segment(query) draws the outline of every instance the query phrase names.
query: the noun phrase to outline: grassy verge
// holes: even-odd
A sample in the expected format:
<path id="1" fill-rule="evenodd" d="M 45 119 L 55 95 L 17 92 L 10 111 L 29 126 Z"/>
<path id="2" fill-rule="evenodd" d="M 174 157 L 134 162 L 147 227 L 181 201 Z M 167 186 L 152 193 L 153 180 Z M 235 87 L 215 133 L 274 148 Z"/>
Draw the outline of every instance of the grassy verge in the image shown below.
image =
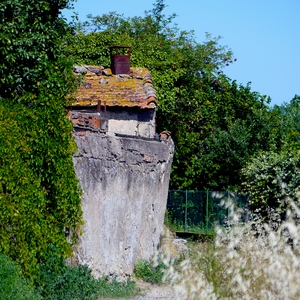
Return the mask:
<path id="1" fill-rule="evenodd" d="M 300 238 L 299 209 L 295 206 L 293 211 L 288 211 L 287 220 L 273 223 L 264 223 L 259 219 L 254 219 L 246 224 L 232 224 L 226 228 L 216 228 L 216 236 L 210 241 L 188 243 L 189 252 L 186 258 L 178 264 L 171 262 L 164 277 L 173 285 L 178 299 L 230 299 L 234 300 L 247 299 L 258 299 L 263 300 L 272 299 L 276 300 L 283 299 L 295 300 L 300 299 L 300 253 L 299 248 Z"/>

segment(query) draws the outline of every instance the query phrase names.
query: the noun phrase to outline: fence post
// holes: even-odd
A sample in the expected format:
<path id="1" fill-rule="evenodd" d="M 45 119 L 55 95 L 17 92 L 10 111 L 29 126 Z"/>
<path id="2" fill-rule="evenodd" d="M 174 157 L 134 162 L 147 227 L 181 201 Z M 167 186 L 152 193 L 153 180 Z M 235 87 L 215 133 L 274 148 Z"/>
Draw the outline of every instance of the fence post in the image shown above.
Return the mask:
<path id="1" fill-rule="evenodd" d="M 187 199 L 188 195 L 188 191 L 186 189 L 186 193 L 185 197 L 186 195 L 185 200 L 185 233 L 187 230 L 187 201 L 188 203 Z"/>
<path id="2" fill-rule="evenodd" d="M 208 235 L 208 189 L 206 192 L 206 235 Z"/>

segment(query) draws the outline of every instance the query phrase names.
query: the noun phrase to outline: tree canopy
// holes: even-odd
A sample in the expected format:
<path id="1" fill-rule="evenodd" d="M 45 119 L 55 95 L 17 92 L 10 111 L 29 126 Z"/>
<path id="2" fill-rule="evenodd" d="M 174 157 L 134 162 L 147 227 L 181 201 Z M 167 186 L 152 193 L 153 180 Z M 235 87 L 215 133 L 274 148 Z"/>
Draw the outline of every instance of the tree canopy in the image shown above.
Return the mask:
<path id="1" fill-rule="evenodd" d="M 271 128 L 273 137 L 273 147 L 272 151 L 261 151 L 254 154 L 246 163 L 242 169 L 242 177 L 243 179 L 242 188 L 244 192 L 251 196 L 250 201 L 250 207 L 254 209 L 259 209 L 260 213 L 268 217 L 271 208 L 274 209 L 283 216 L 292 199 L 299 206 L 299 183 L 300 165 L 299 160 L 300 140 L 300 130 L 299 126 L 300 108 L 300 96 L 296 95 L 289 103 L 285 103 L 279 106 L 277 105 L 272 108 L 272 113 L 277 116 L 276 126 Z"/>
<path id="2" fill-rule="evenodd" d="M 297 150 L 300 150 L 300 95 L 295 95 L 288 104 L 287 101 L 281 105 L 275 105 L 272 109 L 274 113 L 278 114 L 280 116 L 280 120 L 277 127 L 277 139 L 278 145 L 280 145 L 279 149 L 285 152 L 289 152 Z"/>

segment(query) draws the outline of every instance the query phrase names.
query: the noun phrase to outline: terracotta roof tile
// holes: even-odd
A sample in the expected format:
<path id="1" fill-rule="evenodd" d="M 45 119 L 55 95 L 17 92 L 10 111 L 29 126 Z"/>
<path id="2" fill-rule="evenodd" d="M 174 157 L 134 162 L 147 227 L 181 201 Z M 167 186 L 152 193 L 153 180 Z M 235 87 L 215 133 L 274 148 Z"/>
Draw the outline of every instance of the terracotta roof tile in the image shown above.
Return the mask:
<path id="1" fill-rule="evenodd" d="M 77 66 L 73 68 L 76 75 L 83 75 L 81 84 L 76 93 L 76 99 L 72 106 L 93 106 L 97 105 L 99 99 L 103 104 L 105 100 L 107 106 L 137 107 L 144 108 L 154 108 L 157 104 L 156 92 L 153 86 L 151 74 L 146 68 L 130 68 L 130 74 L 125 74 L 113 75 L 110 69 L 106 69 L 98 66 Z"/>

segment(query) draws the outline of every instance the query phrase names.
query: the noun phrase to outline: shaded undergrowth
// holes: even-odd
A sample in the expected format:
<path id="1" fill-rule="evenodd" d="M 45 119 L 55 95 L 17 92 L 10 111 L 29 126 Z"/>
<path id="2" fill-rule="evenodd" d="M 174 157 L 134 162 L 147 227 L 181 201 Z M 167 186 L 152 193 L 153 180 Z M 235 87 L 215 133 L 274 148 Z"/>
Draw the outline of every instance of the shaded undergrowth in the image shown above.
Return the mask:
<path id="1" fill-rule="evenodd" d="M 35 278 L 30 280 L 23 277 L 21 271 L 13 261 L 7 255 L 0 255 L 0 300 L 10 299 L 17 300 L 33 300 L 37 299 L 54 300 L 72 300 L 76 299 L 85 300 L 99 299 L 99 297 L 123 298 L 130 297 L 137 295 L 141 291 L 137 287 L 134 281 L 129 278 L 125 280 L 120 280 L 116 277 L 110 277 L 104 276 L 96 280 L 92 275 L 91 270 L 86 266 L 80 266 L 72 267 L 67 265 L 64 260 L 57 255 L 57 249 L 51 245 L 48 256 L 44 262 L 40 266 L 38 274 Z"/>

